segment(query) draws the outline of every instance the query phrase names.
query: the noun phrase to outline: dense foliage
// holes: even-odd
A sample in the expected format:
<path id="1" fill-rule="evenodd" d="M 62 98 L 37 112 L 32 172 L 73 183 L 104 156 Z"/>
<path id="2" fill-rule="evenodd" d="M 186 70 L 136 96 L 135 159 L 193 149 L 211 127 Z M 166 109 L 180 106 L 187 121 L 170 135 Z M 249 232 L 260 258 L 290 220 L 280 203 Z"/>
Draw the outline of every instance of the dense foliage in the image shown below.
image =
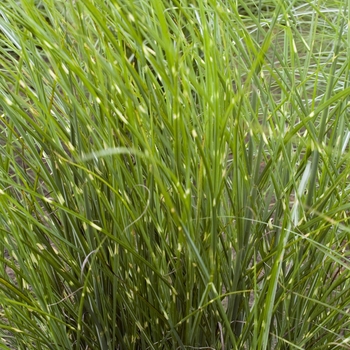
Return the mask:
<path id="1" fill-rule="evenodd" d="M 0 5 L 0 256 L 1 349 L 304 349 L 350 349 L 349 288 L 350 138 L 349 97 L 350 34 L 348 30 L 350 1 L 216 0 L 83 0 L 3 0 Z"/>

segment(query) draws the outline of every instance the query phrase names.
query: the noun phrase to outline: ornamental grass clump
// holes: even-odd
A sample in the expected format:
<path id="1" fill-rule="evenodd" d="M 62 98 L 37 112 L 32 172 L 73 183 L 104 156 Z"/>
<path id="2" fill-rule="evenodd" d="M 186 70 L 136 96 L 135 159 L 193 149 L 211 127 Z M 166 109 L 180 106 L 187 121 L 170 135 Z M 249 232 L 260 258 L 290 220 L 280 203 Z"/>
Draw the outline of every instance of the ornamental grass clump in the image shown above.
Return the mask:
<path id="1" fill-rule="evenodd" d="M 350 253 L 349 249 L 350 177 L 349 58 L 350 52 L 349 1 L 308 1 L 140 0 L 63 0 L 2 0 L 0 7 L 0 307 L 1 349 L 253 349 L 350 349 Z"/>

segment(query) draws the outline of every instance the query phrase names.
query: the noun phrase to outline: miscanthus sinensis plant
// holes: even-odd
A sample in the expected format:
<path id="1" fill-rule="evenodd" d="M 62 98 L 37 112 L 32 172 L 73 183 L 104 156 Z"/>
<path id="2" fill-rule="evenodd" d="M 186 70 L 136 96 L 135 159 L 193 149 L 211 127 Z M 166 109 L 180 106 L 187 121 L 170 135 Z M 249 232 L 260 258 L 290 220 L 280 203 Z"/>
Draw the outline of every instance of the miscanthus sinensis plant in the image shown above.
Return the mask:
<path id="1" fill-rule="evenodd" d="M 350 1 L 216 0 L 127 0 L 3 0 L 0 5 L 0 262 L 1 349 L 175 349 L 350 349 L 350 288 L 349 271 L 350 155 L 349 80 L 350 34 L 348 29 Z"/>

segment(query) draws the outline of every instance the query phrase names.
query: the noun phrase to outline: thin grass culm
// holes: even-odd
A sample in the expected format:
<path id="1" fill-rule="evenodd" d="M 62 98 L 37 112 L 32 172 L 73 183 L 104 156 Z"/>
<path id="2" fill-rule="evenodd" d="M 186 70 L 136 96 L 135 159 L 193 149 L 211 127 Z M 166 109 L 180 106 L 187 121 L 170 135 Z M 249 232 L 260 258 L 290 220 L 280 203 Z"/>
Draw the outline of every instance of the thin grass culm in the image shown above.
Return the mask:
<path id="1" fill-rule="evenodd" d="M 259 0 L 137 0 L 2 0 L 0 10 L 0 349 L 77 350 L 282 349 L 350 349 L 350 252 L 349 248 L 350 182 L 350 122 L 349 113 L 350 1 L 346 0 Z"/>

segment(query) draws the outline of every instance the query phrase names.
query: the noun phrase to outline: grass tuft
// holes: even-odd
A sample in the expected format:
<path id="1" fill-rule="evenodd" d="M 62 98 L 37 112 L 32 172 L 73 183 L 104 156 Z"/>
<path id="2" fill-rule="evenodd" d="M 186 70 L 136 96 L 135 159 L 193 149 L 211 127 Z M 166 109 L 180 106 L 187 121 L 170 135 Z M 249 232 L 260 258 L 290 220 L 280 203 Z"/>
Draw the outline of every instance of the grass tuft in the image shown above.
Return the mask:
<path id="1" fill-rule="evenodd" d="M 349 347 L 350 322 L 349 261 L 350 166 L 349 71 L 350 36 L 348 30 L 350 1 L 216 0 L 185 1 L 21 0 L 3 0 L 0 6 L 0 257 L 1 349 L 264 349 L 333 349 Z"/>

